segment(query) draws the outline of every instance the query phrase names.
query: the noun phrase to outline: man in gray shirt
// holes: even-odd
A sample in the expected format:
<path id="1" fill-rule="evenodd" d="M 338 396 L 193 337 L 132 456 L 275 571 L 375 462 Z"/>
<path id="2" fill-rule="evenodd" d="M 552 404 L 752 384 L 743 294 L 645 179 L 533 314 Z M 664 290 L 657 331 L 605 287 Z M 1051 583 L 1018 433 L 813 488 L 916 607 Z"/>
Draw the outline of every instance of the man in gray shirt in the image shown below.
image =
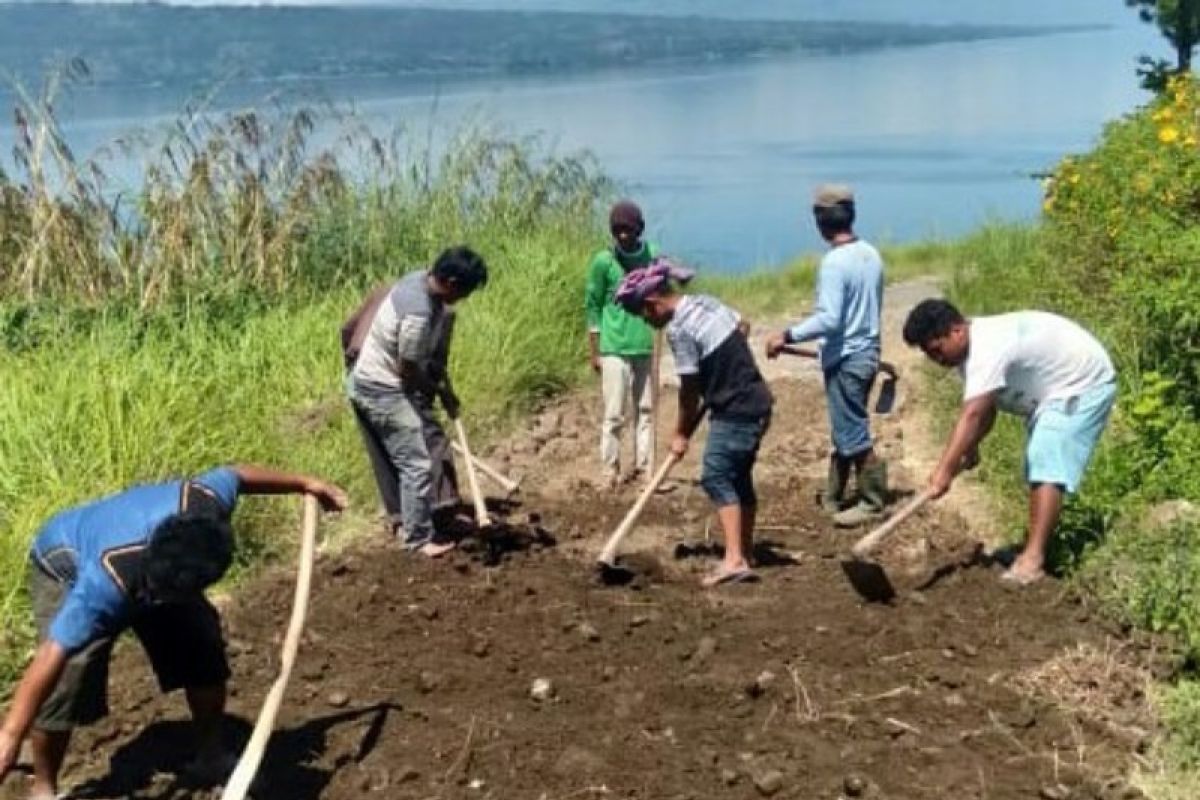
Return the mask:
<path id="1" fill-rule="evenodd" d="M 452 550 L 454 543 L 436 541 L 432 515 L 433 459 L 430 451 L 428 425 L 437 423 L 424 411 L 432 397 L 438 397 L 450 418 L 458 416 L 459 403 L 444 365 L 448 357 L 451 306 L 487 283 L 487 267 L 482 258 L 465 246 L 444 250 L 430 270 L 411 273 L 402 278 L 379 304 L 350 373 L 348 388 L 351 402 L 386 452 L 397 474 L 405 547 L 434 558 Z"/>

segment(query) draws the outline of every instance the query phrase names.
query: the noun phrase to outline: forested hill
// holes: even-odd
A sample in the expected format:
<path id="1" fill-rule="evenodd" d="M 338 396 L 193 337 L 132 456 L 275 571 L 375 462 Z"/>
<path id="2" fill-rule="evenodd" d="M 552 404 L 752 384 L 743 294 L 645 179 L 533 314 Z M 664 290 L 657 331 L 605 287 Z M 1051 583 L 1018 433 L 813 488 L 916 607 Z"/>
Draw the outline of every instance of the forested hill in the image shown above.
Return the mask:
<path id="1" fill-rule="evenodd" d="M 1065 28 L 841 22 L 787 22 L 546 12 L 464 11 L 369 7 L 186 7 L 149 4 L 0 3 L 0 68 L 28 82 L 44 74 L 48 65 L 72 57 L 84 58 L 98 84 L 145 85 L 196 84 L 232 78 L 260 80 L 442 75 L 550 73 L 621 67 L 723 62 L 790 52 L 832 53 L 1061 32 Z"/>

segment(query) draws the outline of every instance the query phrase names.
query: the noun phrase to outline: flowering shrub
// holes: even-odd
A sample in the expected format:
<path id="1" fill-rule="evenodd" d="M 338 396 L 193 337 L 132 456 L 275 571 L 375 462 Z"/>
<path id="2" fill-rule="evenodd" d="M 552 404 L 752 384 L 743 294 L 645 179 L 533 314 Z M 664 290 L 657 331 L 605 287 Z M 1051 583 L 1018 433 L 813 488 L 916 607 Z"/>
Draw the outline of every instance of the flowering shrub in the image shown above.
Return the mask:
<path id="1" fill-rule="evenodd" d="M 1200 89 L 1194 76 L 1172 77 L 1165 92 L 1147 107 L 1109 125 L 1098 147 L 1084 156 L 1064 158 L 1047 183 L 1044 205 L 1049 261 L 1073 290 L 1068 298 L 1074 312 L 1098 321 L 1124 360 L 1142 371 L 1155 371 L 1172 379 L 1176 388 L 1174 400 L 1195 409 L 1200 398 L 1200 198 Z"/>

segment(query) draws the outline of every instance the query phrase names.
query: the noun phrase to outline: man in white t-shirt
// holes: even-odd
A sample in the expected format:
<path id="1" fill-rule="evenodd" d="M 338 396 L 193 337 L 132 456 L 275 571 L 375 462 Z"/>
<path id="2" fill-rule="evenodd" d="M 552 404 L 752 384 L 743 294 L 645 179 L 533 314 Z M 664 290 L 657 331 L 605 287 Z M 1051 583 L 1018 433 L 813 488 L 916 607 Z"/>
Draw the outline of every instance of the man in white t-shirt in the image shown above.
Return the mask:
<path id="1" fill-rule="evenodd" d="M 1023 551 L 1003 577 L 1024 585 L 1043 577 L 1046 545 L 1059 520 L 1064 492 L 1076 493 L 1088 462 L 1109 417 L 1116 394 L 1116 375 L 1111 359 L 1099 341 L 1077 323 L 1049 312 L 1023 311 L 966 320 L 952 304 L 936 298 L 919 303 L 908 316 L 903 331 L 905 341 L 942 366 L 956 368 L 964 380 L 964 401 L 960 416 L 926 490 L 936 499 L 947 493 L 958 471 L 978 463 L 977 445 L 990 431 L 998 409 L 1024 417 L 1027 424 L 1025 478 L 1030 487 L 1030 527 Z"/>

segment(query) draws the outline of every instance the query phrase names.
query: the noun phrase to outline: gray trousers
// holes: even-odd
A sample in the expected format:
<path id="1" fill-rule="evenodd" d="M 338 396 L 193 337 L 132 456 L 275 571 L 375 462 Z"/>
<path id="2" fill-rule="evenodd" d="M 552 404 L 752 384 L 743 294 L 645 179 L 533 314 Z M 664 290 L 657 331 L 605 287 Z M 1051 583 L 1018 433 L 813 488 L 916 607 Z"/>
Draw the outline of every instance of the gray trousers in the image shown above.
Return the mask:
<path id="1" fill-rule="evenodd" d="M 457 486 L 457 477 L 449 440 L 434 415 L 432 400 L 404 395 L 396 395 L 385 398 L 365 396 L 350 386 L 350 401 L 369 459 L 385 513 L 393 529 L 403 525 L 406 546 L 417 547 L 433 538 L 432 513 L 436 510 L 457 506 L 461 501 Z"/>

